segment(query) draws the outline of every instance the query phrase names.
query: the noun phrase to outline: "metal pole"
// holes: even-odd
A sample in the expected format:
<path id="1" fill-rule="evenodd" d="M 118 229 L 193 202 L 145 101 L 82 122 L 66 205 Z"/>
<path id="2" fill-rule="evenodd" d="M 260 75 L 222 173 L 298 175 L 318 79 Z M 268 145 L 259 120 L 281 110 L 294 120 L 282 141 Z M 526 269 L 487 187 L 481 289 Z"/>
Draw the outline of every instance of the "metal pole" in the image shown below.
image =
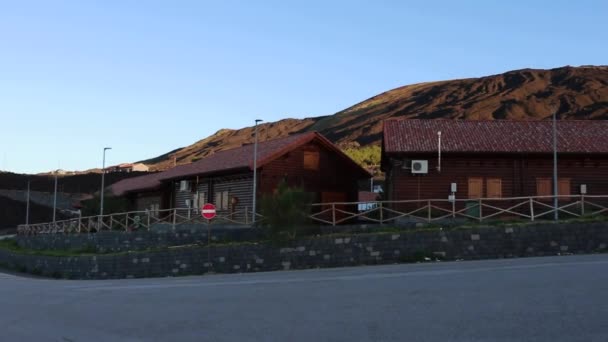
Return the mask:
<path id="1" fill-rule="evenodd" d="M 102 168 L 101 173 L 102 171 L 102 176 L 100 198 L 100 215 L 99 213 L 100 218 L 100 220 L 103 215 L 104 207 L 104 199 L 105 179 L 105 159 L 106 151 L 112 149 L 109 147 L 105 147 L 103 150 L 103 157 Z"/>
<path id="2" fill-rule="evenodd" d="M 256 119 L 255 122 L 254 134 L 255 136 L 254 148 L 253 169 L 253 191 L 252 220 L 252 224 L 255 224 L 256 218 L 256 208 L 257 186 L 257 147 L 258 143 L 257 126 L 258 122 L 259 122 L 263 121 L 260 119 Z"/>
<path id="3" fill-rule="evenodd" d="M 54 186 L 54 191 L 53 210 L 53 224 L 55 224 L 56 218 L 56 214 L 57 196 L 57 186 L 58 184 L 57 171 L 55 171 Z"/>
<path id="4" fill-rule="evenodd" d="M 25 225 L 27 226 L 29 225 L 29 221 L 30 203 L 30 185 L 31 181 L 28 181 L 27 186 L 27 193 L 26 212 L 26 220 Z"/>
<path id="5" fill-rule="evenodd" d="M 556 110 L 553 113 L 553 177 L 554 209 L 554 220 L 559 220 L 558 205 L 558 188 L 557 157 L 557 139 Z"/>

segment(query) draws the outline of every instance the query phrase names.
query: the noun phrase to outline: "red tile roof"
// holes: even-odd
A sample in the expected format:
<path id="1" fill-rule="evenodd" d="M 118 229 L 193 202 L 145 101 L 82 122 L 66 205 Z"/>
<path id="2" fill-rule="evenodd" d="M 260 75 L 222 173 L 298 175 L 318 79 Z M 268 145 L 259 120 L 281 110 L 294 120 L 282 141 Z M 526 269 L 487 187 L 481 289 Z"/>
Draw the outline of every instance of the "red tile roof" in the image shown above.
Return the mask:
<path id="1" fill-rule="evenodd" d="M 552 120 L 530 121 L 484 120 L 480 121 L 462 120 L 428 120 L 392 119 L 384 122 L 383 153 L 401 153 L 438 152 L 438 136 L 437 132 L 441 131 L 441 144 L 442 152 L 508 153 L 549 153 L 553 152 L 552 137 Z M 558 153 L 608 153 L 608 120 L 558 120 L 557 125 Z"/>
<path id="2" fill-rule="evenodd" d="M 111 188 L 112 193 L 117 196 L 121 196 L 129 192 L 136 191 L 148 190 L 152 190 L 156 189 L 161 186 L 160 179 L 162 172 L 147 175 L 124 179 L 112 185 Z"/>
<path id="3" fill-rule="evenodd" d="M 163 172 L 162 179 L 172 179 L 223 171 L 227 170 L 244 169 L 253 169 L 253 154 L 254 144 L 249 144 L 241 147 L 217 152 L 191 164 L 181 165 L 169 170 Z M 286 149 L 289 150 L 291 146 L 297 145 L 298 146 L 311 140 L 315 137 L 315 133 L 304 133 L 258 143 L 258 167 L 262 165 L 265 159 L 274 155 L 279 151 Z"/>
<path id="4" fill-rule="evenodd" d="M 128 179 L 117 183 L 111 188 L 116 195 L 122 195 L 129 192 L 154 189 L 160 186 L 160 182 L 201 175 L 205 175 L 233 170 L 253 170 L 253 143 L 238 148 L 217 152 L 191 164 L 181 165 L 161 173 Z M 283 138 L 266 141 L 258 143 L 258 159 L 257 164 L 258 168 L 269 162 L 290 151 L 313 140 L 317 141 L 327 148 L 336 152 L 355 168 L 364 178 L 372 176 L 347 156 L 331 142 L 321 135 L 314 132 L 293 135 Z"/>

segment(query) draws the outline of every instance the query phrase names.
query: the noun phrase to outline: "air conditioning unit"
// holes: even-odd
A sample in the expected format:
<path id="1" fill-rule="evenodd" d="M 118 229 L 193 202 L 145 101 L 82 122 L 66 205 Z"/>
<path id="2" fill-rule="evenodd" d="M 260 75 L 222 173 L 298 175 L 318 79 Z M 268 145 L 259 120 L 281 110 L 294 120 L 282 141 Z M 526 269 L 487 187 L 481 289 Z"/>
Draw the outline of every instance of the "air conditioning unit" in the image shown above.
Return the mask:
<path id="1" fill-rule="evenodd" d="M 181 180 L 179 184 L 180 184 L 179 189 L 181 191 L 190 191 L 190 182 L 185 180 Z"/>
<path id="2" fill-rule="evenodd" d="M 412 160 L 411 163 L 411 173 L 414 174 L 427 174 L 428 172 L 428 161 L 426 160 Z"/>

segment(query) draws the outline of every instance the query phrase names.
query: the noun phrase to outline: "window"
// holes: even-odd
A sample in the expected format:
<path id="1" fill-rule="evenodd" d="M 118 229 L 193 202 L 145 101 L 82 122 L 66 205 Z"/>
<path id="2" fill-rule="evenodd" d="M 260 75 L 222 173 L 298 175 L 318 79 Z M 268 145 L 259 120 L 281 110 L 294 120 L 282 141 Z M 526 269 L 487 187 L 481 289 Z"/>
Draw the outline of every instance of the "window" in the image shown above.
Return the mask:
<path id="1" fill-rule="evenodd" d="M 468 181 L 468 198 L 471 199 L 477 199 L 482 197 L 483 189 L 483 179 L 481 178 L 469 178 Z"/>
<path id="2" fill-rule="evenodd" d="M 192 207 L 196 209 L 200 209 L 203 204 L 205 204 L 206 200 L 206 193 L 204 192 L 198 192 L 193 194 L 193 199 L 192 203 L 193 203 Z"/>
<path id="3" fill-rule="evenodd" d="M 222 191 L 220 192 L 216 192 L 215 195 L 215 205 L 218 210 L 228 210 L 229 208 L 229 192 L 227 191 Z"/>
<path id="4" fill-rule="evenodd" d="M 189 181 L 183 180 L 179 182 L 179 191 L 191 191 L 191 183 Z"/>
<path id="5" fill-rule="evenodd" d="M 490 198 L 501 198 L 502 196 L 502 183 L 500 178 L 488 178 L 486 182 L 487 184 L 487 197 Z"/>
<path id="6" fill-rule="evenodd" d="M 157 203 L 155 203 L 150 205 L 150 213 L 151 217 L 158 217 L 159 209 L 160 209 L 160 205 Z"/>
<path id="7" fill-rule="evenodd" d="M 304 169 L 311 170 L 318 170 L 319 168 L 319 152 L 313 151 L 305 151 L 304 154 Z"/>
<path id="8" fill-rule="evenodd" d="M 537 178 L 536 180 L 537 196 L 552 196 L 552 182 L 550 178 Z"/>

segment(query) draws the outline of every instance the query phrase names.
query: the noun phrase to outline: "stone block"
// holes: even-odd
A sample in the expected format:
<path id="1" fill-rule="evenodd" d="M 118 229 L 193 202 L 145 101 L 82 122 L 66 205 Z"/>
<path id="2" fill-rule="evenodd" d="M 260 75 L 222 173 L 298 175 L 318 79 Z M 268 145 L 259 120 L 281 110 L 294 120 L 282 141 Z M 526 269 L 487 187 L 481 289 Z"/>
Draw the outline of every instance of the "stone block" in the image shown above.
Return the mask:
<path id="1" fill-rule="evenodd" d="M 478 234 L 471 234 L 471 239 L 472 241 L 476 241 L 480 240 L 480 235 Z"/>

